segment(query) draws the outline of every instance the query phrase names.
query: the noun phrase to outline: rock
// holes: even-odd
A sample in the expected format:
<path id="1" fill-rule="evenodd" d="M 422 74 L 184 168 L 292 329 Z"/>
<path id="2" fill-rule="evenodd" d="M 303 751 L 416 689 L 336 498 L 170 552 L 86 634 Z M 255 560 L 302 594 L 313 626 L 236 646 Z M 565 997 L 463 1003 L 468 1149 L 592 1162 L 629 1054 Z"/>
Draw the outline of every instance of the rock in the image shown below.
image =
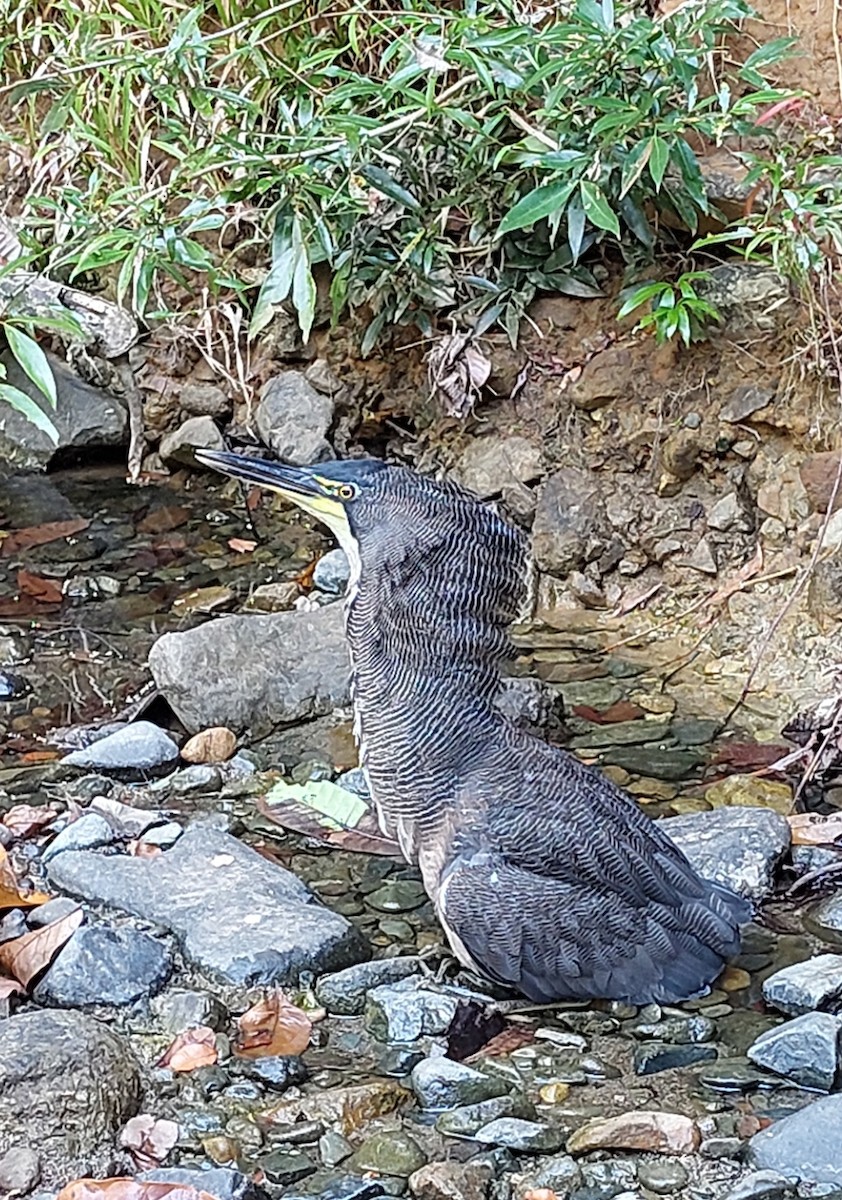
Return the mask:
<path id="1" fill-rule="evenodd" d="M 103 816 L 95 812 L 81 814 L 77 820 L 73 821 L 57 834 L 43 852 L 43 861 L 48 862 L 53 858 L 66 851 L 105 846 L 115 841 L 117 836 L 112 824 Z"/>
<path id="2" fill-rule="evenodd" d="M 636 1024 L 632 1026 L 630 1031 L 634 1037 L 651 1039 L 675 1045 L 697 1044 L 711 1041 L 716 1035 L 716 1025 L 711 1019 L 701 1014 L 684 1017 L 667 1017 L 654 1021 L 646 1021 L 642 1019 Z"/>
<path id="3" fill-rule="evenodd" d="M 342 605 L 329 605 L 307 613 L 290 612 L 263 616 L 236 615 L 215 620 L 182 632 L 165 634 L 151 647 L 149 663 L 155 682 L 182 722 L 191 732 L 212 725 L 224 725 L 238 732 L 248 728 L 255 737 L 265 736 L 273 727 L 308 720 L 348 704 L 350 671 Z"/>
<path id="4" fill-rule="evenodd" d="M 705 538 L 701 538 L 687 561 L 687 565 L 693 569 L 708 575 L 716 575 L 718 571 L 718 565 L 709 541 Z"/>
<path id="5" fill-rule="evenodd" d="M 218 1031 L 223 1029 L 229 1021 L 228 1011 L 216 997 L 205 991 L 176 988 L 168 991 L 154 1000 L 152 1007 L 167 1032 L 176 1035 L 192 1027 L 204 1025 Z"/>
<path id="6" fill-rule="evenodd" d="M 828 931 L 831 935 L 830 941 L 836 941 L 838 936 L 842 931 L 842 894 L 837 893 L 816 906 L 809 914 L 809 923 L 820 931 Z M 829 856 L 823 860 L 817 855 L 812 856 L 812 865 L 804 865 L 806 857 L 798 861 L 793 857 L 793 866 L 804 872 L 825 866 L 837 866 L 841 860 L 834 851 L 827 851 L 825 847 L 798 847 L 799 850 L 826 851 Z"/>
<path id="7" fill-rule="evenodd" d="M 79 574 L 68 577 L 62 584 L 62 595 L 74 603 L 80 603 L 113 599 L 121 593 L 122 583 L 115 577 L 101 574 L 97 575 L 85 575 Z"/>
<path id="8" fill-rule="evenodd" d="M 21 390 L 47 411 L 58 433 L 58 444 L 5 402 L 0 411 L 0 462 L 4 471 L 44 471 L 55 455 L 68 450 L 92 450 L 125 445 L 128 439 L 128 418 L 125 406 L 114 396 L 83 381 L 63 362 L 48 352 L 47 357 L 56 383 L 57 403 L 55 410 L 48 409 L 46 401 L 21 368 L 6 346 L 0 352 L 0 362 L 7 368 L 5 382 Z"/>
<path id="9" fill-rule="evenodd" d="M 649 1110 L 639 1110 L 590 1121 L 575 1131 L 567 1141 L 568 1153 L 575 1154 L 604 1149 L 634 1150 L 666 1154 L 691 1154 L 699 1147 L 700 1135 L 695 1122 L 688 1117 L 672 1113 Z"/>
<path id="10" fill-rule="evenodd" d="M 769 267 L 740 262 L 728 262 L 713 267 L 698 281 L 697 290 L 699 296 L 715 307 L 723 319 L 723 333 L 739 341 L 757 335 L 758 331 L 772 332 L 792 317 L 791 286 L 781 274 Z"/>
<path id="11" fill-rule="evenodd" d="M 540 490 L 532 533 L 532 548 L 537 567 L 550 574 L 561 576 L 584 565 L 592 539 L 598 536 L 602 523 L 602 498 L 598 481 L 593 474 L 573 467 L 565 467 L 547 477 Z"/>
<path id="12" fill-rule="evenodd" d="M 407 1178 L 426 1164 L 426 1156 L 416 1140 L 407 1134 L 399 1131 L 385 1131 L 370 1134 L 348 1162 L 349 1169 L 361 1174 L 371 1171 L 378 1174 L 402 1178 Z"/>
<path id="13" fill-rule="evenodd" d="M 530 1200 L 530 1195 L 540 1189 L 547 1189 L 562 1196 L 568 1196 L 578 1190 L 582 1183 L 582 1172 L 575 1160 L 567 1153 L 550 1156 L 542 1160 L 538 1169 L 528 1174 L 513 1177 L 515 1200 Z M 531 1200 L 535 1200 L 534 1194 Z"/>
<path id="14" fill-rule="evenodd" d="M 241 1171 L 222 1167 L 218 1167 L 207 1170 L 182 1167 L 159 1167 L 140 1173 L 136 1178 L 142 1183 L 158 1183 L 184 1187 L 191 1187 L 209 1194 L 217 1200 L 266 1200 L 266 1192 Z"/>
<path id="15" fill-rule="evenodd" d="M 755 807 L 769 809 L 785 816 L 790 813 L 793 803 L 792 789 L 789 785 L 749 775 L 731 775 L 709 786 L 705 793 L 705 799 L 713 808 L 726 807 Z"/>
<path id="16" fill-rule="evenodd" d="M 734 531 L 741 532 L 751 532 L 754 527 L 753 515 L 736 492 L 732 491 L 721 498 L 712 506 L 707 515 L 707 525 L 709 529 L 720 532 Z"/>
<path id="17" fill-rule="evenodd" d="M 494 1174 L 490 1165 L 486 1163 L 460 1162 L 449 1160 L 432 1162 L 422 1167 L 409 1177 L 409 1192 L 418 1200 L 486 1200 Z"/>
<path id="18" fill-rule="evenodd" d="M 384 1181 L 365 1178 L 354 1175 L 338 1175 L 331 1171 L 318 1172 L 309 1178 L 301 1191 L 297 1189 L 286 1189 L 283 1193 L 283 1200 L 374 1200 L 378 1197 L 383 1197 L 387 1200 L 393 1200 Z"/>
<path id="19" fill-rule="evenodd" d="M 48 871 L 51 883 L 73 894 L 114 907 L 164 927 L 175 935 L 188 962 L 207 976 L 237 985 L 252 986 L 294 982 L 302 970 L 317 972 L 348 965 L 366 955 L 360 934 L 344 918 L 320 906 L 302 881 L 225 833 L 195 825 L 184 833 L 173 848 L 151 859 L 123 856 L 104 857 L 91 851 L 68 851 L 53 860 Z"/>
<path id="20" fill-rule="evenodd" d="M 660 822 L 661 828 L 678 846 L 701 875 L 731 888 L 757 904 L 772 891 L 776 868 L 790 846 L 790 832 L 788 822 L 776 812 L 753 808 L 724 808 L 668 818 Z"/>
<path id="21" fill-rule="evenodd" d="M 287 1098 L 258 1113 L 261 1127 L 273 1128 L 311 1121 L 333 1126 L 346 1137 L 351 1135 L 373 1120 L 401 1110 L 412 1100 L 412 1093 L 393 1080 L 378 1079 L 364 1084 L 325 1089 L 291 1100 Z"/>
<path id="22" fill-rule="evenodd" d="M 493 433 L 471 441 L 463 453 L 453 474 L 456 482 L 482 499 L 498 496 L 503 490 L 532 482 L 543 474 L 542 451 L 526 438 L 519 436 L 503 436 Z"/>
<path id="23" fill-rule="evenodd" d="M 559 691 L 540 680 L 529 677 L 504 678 L 502 687 L 495 699 L 495 706 L 515 724 L 534 733 L 560 730 L 564 712 L 564 701 Z"/>
<path id="24" fill-rule="evenodd" d="M 482 1143 L 501 1146 L 514 1151 L 537 1153 L 558 1150 L 564 1143 L 564 1131 L 546 1124 L 514 1117 L 499 1117 L 475 1132 L 474 1139 Z"/>
<path id="25" fill-rule="evenodd" d="M 656 744 L 651 746 L 613 746 L 603 753 L 602 761 L 607 764 L 621 767 L 632 773 L 647 776 L 652 776 L 659 780 L 680 780 L 696 772 L 705 760 L 705 754 L 693 749 L 684 749 L 662 748 Z"/>
<path id="26" fill-rule="evenodd" d="M 842 996 L 842 954 L 829 954 L 817 956 L 781 969 L 768 977 L 762 984 L 763 995 L 767 1003 L 787 1014 L 796 1015 L 812 1012 Z"/>
<path id="27" fill-rule="evenodd" d="M 800 467 L 800 477 L 812 512 L 824 513 L 828 511 L 836 482 L 842 450 L 835 450 L 807 455 Z M 839 486 L 833 506 L 834 511 L 842 507 L 842 486 Z"/>
<path id="28" fill-rule="evenodd" d="M 195 465 L 194 450 L 199 449 L 225 450 L 225 443 L 223 437 L 211 416 L 195 416 L 186 420 L 175 430 L 165 435 L 161 440 L 159 447 L 160 458 L 168 465 Z"/>
<path id="29" fill-rule="evenodd" d="M 727 422 L 739 424 L 774 401 L 775 395 L 773 390 L 751 384 L 738 386 L 732 393 L 720 412 L 720 419 Z"/>
<path id="30" fill-rule="evenodd" d="M 450 1109 L 443 1111 L 436 1120 L 435 1127 L 437 1131 L 448 1136 L 459 1137 L 472 1137 L 479 1129 L 501 1116 L 514 1116 L 533 1120 L 536 1116 L 535 1107 L 519 1095 L 514 1093 Z"/>
<path id="31" fill-rule="evenodd" d="M 338 548 L 328 552 L 319 559 L 313 572 L 313 584 L 322 591 L 334 595 L 344 595 L 350 578 L 350 566 L 345 552 Z"/>
<path id="32" fill-rule="evenodd" d="M 683 426 L 672 431 L 665 440 L 661 452 L 661 464 L 673 481 L 683 482 L 690 479 L 696 470 L 703 445 L 698 431 Z M 673 494 L 673 487 L 659 488 L 662 494 Z"/>
<path id="33" fill-rule="evenodd" d="M 40 1180 L 41 1172 L 41 1164 L 39 1156 L 34 1150 L 20 1146 L 11 1148 L 0 1160 L 0 1192 L 8 1197 L 23 1195 L 30 1192 Z"/>
<path id="34" fill-rule="evenodd" d="M 100 1004 L 124 1005 L 160 990 L 170 974 L 172 963 L 170 951 L 164 944 L 145 933 L 128 927 L 82 926 L 62 948 L 35 989 L 34 996 L 37 1003 L 59 1007 L 74 1008 Z"/>
<path id="35" fill-rule="evenodd" d="M 842 1032 L 842 1017 L 822 1012 L 808 1012 L 763 1034 L 747 1050 L 747 1057 L 757 1065 L 790 1079 L 799 1086 L 827 1091 L 831 1090 L 837 1075 L 839 1039 Z"/>
<path id="36" fill-rule="evenodd" d="M 689 1044 L 677 1045 L 652 1041 L 634 1048 L 633 1061 L 635 1073 L 639 1075 L 650 1075 L 666 1070 L 689 1067 L 697 1064 L 711 1061 L 717 1058 L 716 1046 L 709 1044 Z"/>
<path id="37" fill-rule="evenodd" d="M 72 766 L 83 770 L 138 777 L 153 773 L 164 772 L 175 764 L 179 756 L 178 746 L 173 739 L 157 726 L 147 721 L 136 721 L 82 749 L 73 751 L 62 759 L 63 766 Z"/>
<path id="38" fill-rule="evenodd" d="M 222 725 L 205 729 L 194 735 L 186 742 L 181 751 L 181 758 L 188 763 L 197 764 L 222 763 L 231 758 L 236 749 L 237 737 L 231 730 Z"/>
<path id="39" fill-rule="evenodd" d="M 30 911 L 27 922 L 30 928 L 39 928 L 62 919 L 78 909 L 78 903 L 68 897 L 58 897 Z"/>
<path id="40" fill-rule="evenodd" d="M 224 418 L 229 415 L 232 407 L 231 401 L 222 389 L 208 381 L 185 382 L 178 390 L 177 400 L 180 407 L 184 412 L 194 416 L 205 416 L 217 418 Z"/>
<path id="41" fill-rule="evenodd" d="M 577 408 L 590 412 L 619 401 L 627 400 L 634 395 L 633 359 L 628 349 L 620 346 L 611 346 L 592 357 L 585 365 L 580 376 L 568 389 L 571 401 Z"/>
<path id="42" fill-rule="evenodd" d="M 638 1165 L 638 1181 L 641 1186 L 658 1195 L 668 1195 L 680 1190 L 689 1182 L 689 1176 L 687 1170 L 681 1163 L 668 1161 L 656 1162 L 642 1160 Z"/>
<path id="43" fill-rule="evenodd" d="M 125 1121 L 137 1111 L 141 1095 L 140 1069 L 124 1039 L 109 1027 L 81 1013 L 40 1011 L 18 1014 L 0 1022 L 0 1155 L 23 1145 L 40 1157 L 44 1186 L 59 1186 L 79 1176 L 102 1177 L 113 1173 L 116 1134 Z"/>
<path id="44" fill-rule="evenodd" d="M 273 1091 L 283 1092 L 292 1086 L 305 1082 L 308 1077 L 307 1067 L 299 1056 L 291 1055 L 274 1055 L 243 1061 L 243 1069 L 249 1077 L 262 1083 Z"/>
<path id="45" fill-rule="evenodd" d="M 509 1093 L 510 1085 L 467 1066 L 443 1057 L 425 1058 L 412 1070 L 411 1085 L 420 1106 L 425 1109 L 439 1110 L 474 1104 Z"/>
<path id="46" fill-rule="evenodd" d="M 842 616 L 842 551 L 838 550 L 816 563 L 810 577 L 807 600 L 809 610 L 825 632 L 834 629 Z"/>
<path id="47" fill-rule="evenodd" d="M 315 1164 L 308 1155 L 296 1149 L 279 1148 L 271 1151 L 257 1160 L 257 1164 L 269 1183 L 280 1186 L 290 1185 L 314 1174 L 317 1168 Z"/>
<path id="48" fill-rule="evenodd" d="M 357 964 L 335 973 L 323 976 L 316 984 L 316 995 L 318 1000 L 330 1013 L 342 1015 L 358 1015 L 364 1011 L 367 992 L 383 984 L 393 984 L 417 972 L 419 967 L 419 959 L 413 955 L 393 958 L 379 959 Z"/>
<path id="49" fill-rule="evenodd" d="M 752 1166 L 778 1172 L 786 1178 L 832 1186 L 838 1189 L 842 1188 L 842 1139 L 838 1136 L 842 1118 L 842 1093 L 819 1099 L 800 1110 L 782 1118 L 749 1139 L 747 1160 Z"/>
<path id="50" fill-rule="evenodd" d="M 265 383 L 255 414 L 255 423 L 261 440 L 283 461 L 294 465 L 303 466 L 335 457 L 326 436 L 334 417 L 334 403 L 332 398 L 317 390 L 300 372 L 284 371 Z"/>
<path id="51" fill-rule="evenodd" d="M 459 1006 L 458 997 L 432 990 L 422 977 L 410 977 L 393 984 L 384 984 L 373 988 L 367 994 L 365 1008 L 365 1024 L 379 1041 L 407 1043 L 413 1042 L 425 1035 L 436 1035 L 446 1032 Z"/>
<path id="52" fill-rule="evenodd" d="M 765 1170 L 756 1170 L 743 1175 L 727 1193 L 724 1200 L 780 1200 L 793 1193 L 794 1189 L 792 1181 L 775 1171 Z"/>
<path id="53" fill-rule="evenodd" d="M 245 610 L 271 613 L 292 610 L 300 594 L 299 585 L 293 581 L 283 581 L 258 586 L 251 592 L 244 605 Z"/>

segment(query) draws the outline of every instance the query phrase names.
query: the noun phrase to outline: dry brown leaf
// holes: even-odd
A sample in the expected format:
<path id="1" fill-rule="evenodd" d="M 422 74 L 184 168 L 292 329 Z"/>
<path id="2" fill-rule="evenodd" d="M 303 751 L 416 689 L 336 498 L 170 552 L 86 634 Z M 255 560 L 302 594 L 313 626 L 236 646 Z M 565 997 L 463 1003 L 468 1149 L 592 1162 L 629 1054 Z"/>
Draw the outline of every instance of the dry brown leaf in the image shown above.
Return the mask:
<path id="1" fill-rule="evenodd" d="M 69 520 L 48 523 L 19 530 L 11 533 L 0 544 L 0 556 L 7 557 L 24 550 L 79 533 L 89 526 L 91 520 L 84 518 L 78 518 Z"/>
<path id="2" fill-rule="evenodd" d="M 52 580 L 34 574 L 22 568 L 17 573 L 17 582 L 19 591 L 41 603 L 60 604 L 63 598 L 60 587 Z"/>
<path id="3" fill-rule="evenodd" d="M 464 417 L 471 411 L 490 375 L 491 361 L 471 343 L 469 335 L 454 333 L 442 336 L 434 345 L 428 355 L 428 375 L 432 393 L 442 400 L 445 413 L 449 416 Z"/>
<path id="4" fill-rule="evenodd" d="M 27 892 L 21 890 L 20 883 L 16 876 L 6 849 L 0 846 L 0 909 L 9 908 L 38 906 L 52 898 L 47 894 L 35 891 Z"/>
<path id="5" fill-rule="evenodd" d="M 179 1127 L 176 1122 L 165 1119 L 156 1119 L 152 1115 L 144 1113 L 131 1118 L 122 1129 L 119 1136 L 120 1145 L 129 1150 L 138 1168 L 142 1170 L 153 1169 L 163 1161 L 174 1147 L 179 1135 Z"/>
<path id="6" fill-rule="evenodd" d="M 281 1055 L 299 1055 L 308 1047 L 312 1028 L 312 1021 L 303 1011 L 286 999 L 281 989 L 275 989 L 245 1012 L 238 1020 L 239 1029 L 235 1051 L 239 1056 L 251 1058 Z"/>
<path id="7" fill-rule="evenodd" d="M 235 538 L 228 539 L 228 547 L 236 553 L 240 553 L 244 554 L 253 552 L 257 546 L 257 542 L 251 539 Z"/>
<path id="8" fill-rule="evenodd" d="M 107 1179 L 99 1180 L 87 1178 L 78 1179 L 66 1185 L 58 1194 L 55 1200 L 216 1200 L 211 1194 L 188 1185 L 162 1182 L 141 1181 L 128 1177 L 113 1177 Z"/>
<path id="9" fill-rule="evenodd" d="M 179 1034 L 156 1065 L 169 1068 L 175 1072 L 189 1072 L 201 1067 L 213 1065 L 217 1062 L 218 1056 L 215 1031 L 209 1027 L 200 1025 L 189 1029 Z"/>
<path id="10" fill-rule="evenodd" d="M 4 977 L 0 977 L 0 1000 L 6 999 L 15 994 L 24 994 L 24 990 L 17 980 Z"/>
<path id="11" fill-rule="evenodd" d="M 48 808 L 23 804 L 19 804 L 11 807 L 3 816 L 2 824 L 16 836 L 20 838 L 27 838 L 44 826 L 55 819 L 56 813 Z"/>
<path id="12" fill-rule="evenodd" d="M 155 534 L 170 532 L 187 522 L 190 516 L 190 509 L 184 506 L 172 505 L 154 509 L 138 522 L 136 528 L 139 533 Z"/>
<path id="13" fill-rule="evenodd" d="M 49 965 L 57 951 L 65 944 L 82 922 L 84 915 L 80 907 L 59 920 L 0 945 L 0 967 L 21 982 L 24 986 L 28 986 L 32 979 Z"/>
<path id="14" fill-rule="evenodd" d="M 791 815 L 786 818 L 790 826 L 792 841 L 793 845 L 812 845 L 833 844 L 842 838 L 842 813 L 835 813 L 826 815 L 815 813 L 800 813 Z"/>

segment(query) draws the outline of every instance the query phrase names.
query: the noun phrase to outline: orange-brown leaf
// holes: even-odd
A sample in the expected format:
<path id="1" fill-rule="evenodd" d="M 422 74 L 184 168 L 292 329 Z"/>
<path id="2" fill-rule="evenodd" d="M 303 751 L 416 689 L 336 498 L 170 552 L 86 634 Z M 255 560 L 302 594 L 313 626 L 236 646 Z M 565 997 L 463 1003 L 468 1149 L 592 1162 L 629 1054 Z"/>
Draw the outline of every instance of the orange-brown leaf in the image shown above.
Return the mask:
<path id="1" fill-rule="evenodd" d="M 16 876 L 5 848 L 0 847 L 0 909 L 15 907 L 27 907 L 36 906 L 44 903 L 50 899 L 49 895 L 36 891 L 26 892 L 21 890 L 20 883 Z"/>
<path id="2" fill-rule="evenodd" d="M 58 1194 L 56 1200 L 215 1200 L 211 1194 L 188 1185 L 181 1184 L 135 1180 L 129 1177 L 113 1177 L 107 1179 L 99 1180 L 88 1178 L 78 1179 L 66 1185 Z"/>
<path id="3" fill-rule="evenodd" d="M 61 603 L 63 598 L 60 587 L 51 579 L 41 577 L 22 568 L 17 573 L 17 580 L 18 588 L 21 593 L 31 597 L 40 603 L 57 604 Z"/>
<path id="4" fill-rule="evenodd" d="M 217 1062 L 218 1056 L 215 1032 L 208 1026 L 196 1026 L 178 1035 L 157 1064 L 159 1066 L 168 1067 L 175 1072 L 189 1072 L 201 1067 L 213 1065 Z"/>
<path id="5" fill-rule="evenodd" d="M 280 989 L 275 989 L 245 1012 L 238 1020 L 238 1034 L 235 1050 L 238 1055 L 251 1058 L 268 1056 L 301 1054 L 309 1045 L 312 1026 L 310 1018 L 300 1009 L 287 1000 Z"/>
<path id="6" fill-rule="evenodd" d="M 251 539 L 235 538 L 228 539 L 228 547 L 236 553 L 244 554 L 253 552 L 257 546 L 257 542 Z"/>
<path id="7" fill-rule="evenodd" d="M 58 920 L 15 939 L 0 945 L 0 968 L 20 981 L 24 986 L 28 986 L 32 979 L 48 966 L 56 953 L 72 935 L 82 922 L 84 915 L 80 907 Z"/>
<path id="8" fill-rule="evenodd" d="M 799 813 L 790 815 L 786 818 L 790 825 L 793 845 L 813 845 L 832 844 L 842 838 L 842 814 L 836 813 L 826 815 L 815 813 Z"/>
<path id="9" fill-rule="evenodd" d="M 90 520 L 84 517 L 64 521 L 52 522 L 15 531 L 6 537 L 0 544 L 0 556 L 8 557 L 21 551 L 81 532 L 90 524 Z"/>
<path id="10" fill-rule="evenodd" d="M 184 506 L 172 505 L 154 509 L 138 522 L 136 527 L 138 532 L 152 534 L 165 533 L 173 530 L 186 523 L 190 516 L 190 509 Z"/>
<path id="11" fill-rule="evenodd" d="M 18 837 L 27 838 L 54 819 L 56 815 L 54 811 L 46 807 L 23 804 L 19 804 L 11 807 L 4 815 L 2 821 L 3 825 Z"/>

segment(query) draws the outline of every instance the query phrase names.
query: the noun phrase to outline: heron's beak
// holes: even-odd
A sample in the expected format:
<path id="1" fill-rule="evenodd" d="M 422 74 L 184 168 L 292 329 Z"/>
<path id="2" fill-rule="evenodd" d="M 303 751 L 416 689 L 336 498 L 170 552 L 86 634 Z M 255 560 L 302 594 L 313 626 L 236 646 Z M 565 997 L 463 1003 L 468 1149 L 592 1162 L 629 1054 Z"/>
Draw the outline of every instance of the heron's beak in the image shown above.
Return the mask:
<path id="1" fill-rule="evenodd" d="M 344 508 L 341 502 L 327 493 L 319 477 L 317 467 L 298 467 L 266 461 L 228 452 L 203 449 L 196 449 L 195 454 L 196 461 L 246 483 L 257 485 L 276 492 L 326 524 L 342 539 L 348 524 Z"/>

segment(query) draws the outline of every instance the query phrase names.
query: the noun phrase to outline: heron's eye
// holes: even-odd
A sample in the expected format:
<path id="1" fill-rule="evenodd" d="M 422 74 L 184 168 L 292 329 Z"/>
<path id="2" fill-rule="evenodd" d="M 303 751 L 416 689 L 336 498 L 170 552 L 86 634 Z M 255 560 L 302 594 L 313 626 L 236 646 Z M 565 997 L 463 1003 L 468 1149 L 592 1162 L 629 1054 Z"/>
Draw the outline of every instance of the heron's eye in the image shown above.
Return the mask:
<path id="1" fill-rule="evenodd" d="M 348 483 L 339 486 L 336 493 L 341 500 L 349 501 L 355 498 L 357 494 L 357 489 L 355 485 Z"/>

